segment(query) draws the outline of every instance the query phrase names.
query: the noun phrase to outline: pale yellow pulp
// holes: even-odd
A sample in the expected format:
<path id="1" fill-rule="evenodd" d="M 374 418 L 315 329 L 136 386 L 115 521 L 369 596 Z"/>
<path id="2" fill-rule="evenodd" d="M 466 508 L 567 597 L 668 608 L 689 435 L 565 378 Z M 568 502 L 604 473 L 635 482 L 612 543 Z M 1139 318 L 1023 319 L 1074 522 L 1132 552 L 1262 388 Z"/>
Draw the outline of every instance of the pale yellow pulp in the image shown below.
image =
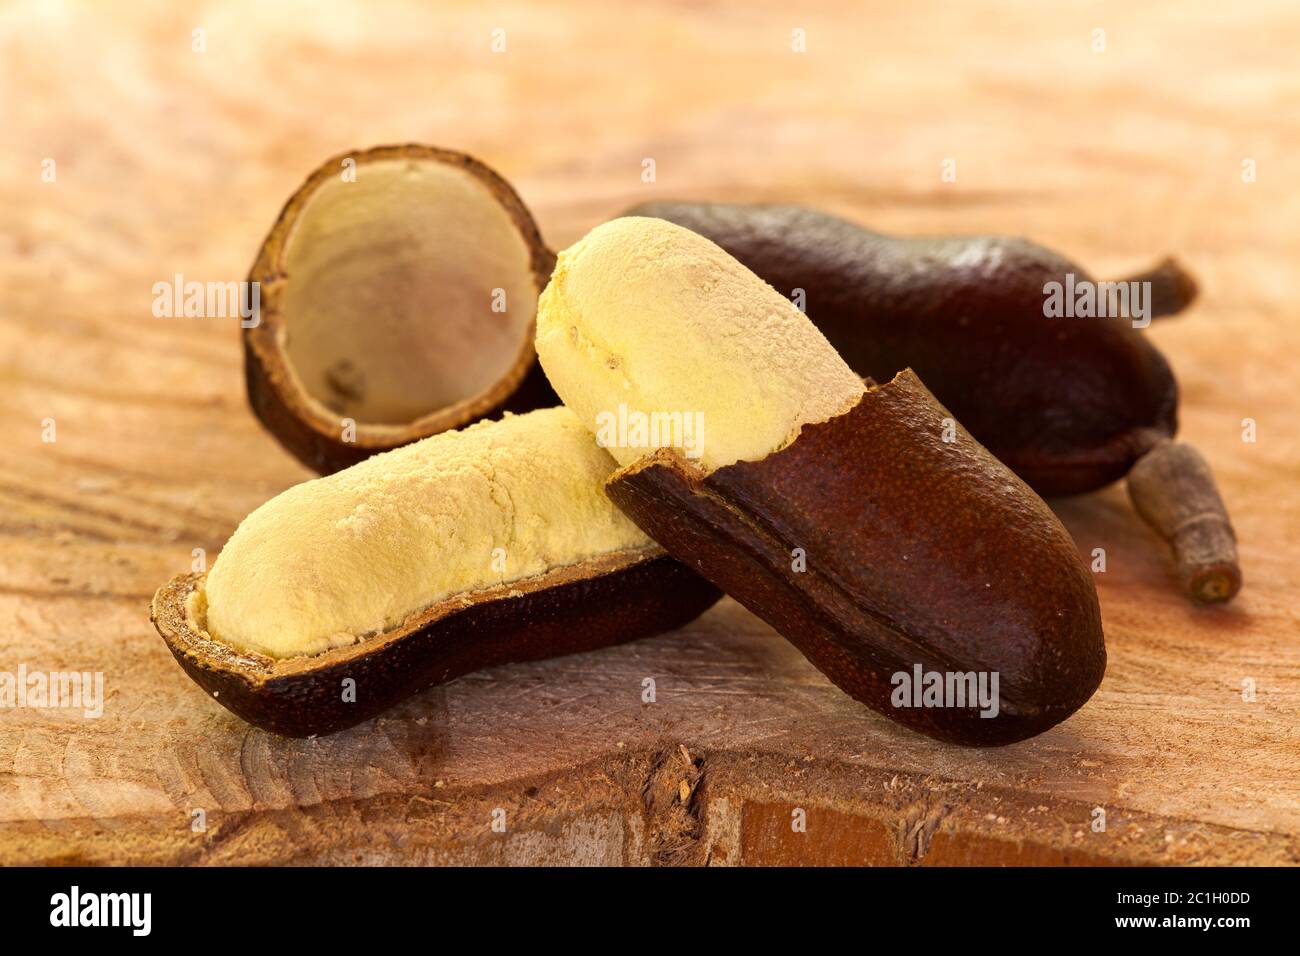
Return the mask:
<path id="1" fill-rule="evenodd" d="M 603 494 L 602 483 L 616 465 L 569 410 L 555 407 L 438 435 L 370 459 L 338 473 L 294 486 L 255 510 L 237 527 L 206 579 L 206 626 L 211 635 L 234 646 L 279 658 L 314 654 L 395 627 L 409 615 L 449 596 L 524 579 L 613 552 L 651 548 L 651 543 Z"/>
<path id="2" fill-rule="evenodd" d="M 788 300 L 714 243 L 675 224 L 654 218 L 628 217 L 604 223 L 560 255 L 554 274 L 539 303 L 536 345 L 542 365 L 559 396 L 595 434 L 624 404 L 627 411 L 644 415 L 696 415 L 705 435 L 697 462 L 706 472 L 739 461 L 758 460 L 791 442 L 803 425 L 827 420 L 853 408 L 865 390 L 862 383 L 810 321 Z M 606 445 L 613 456 L 624 466 L 658 447 L 683 447 L 680 441 L 661 441 L 641 446 Z"/>
<path id="3" fill-rule="evenodd" d="M 283 301 L 285 348 L 294 373 L 304 390 L 338 417 L 353 417 L 360 425 L 401 424 L 484 393 L 509 372 L 526 348 L 537 301 L 531 250 L 509 212 L 478 176 L 451 163 L 393 159 L 358 165 L 354 182 L 335 175 L 321 185 L 303 208 L 286 243 L 284 269 L 288 276 Z"/>

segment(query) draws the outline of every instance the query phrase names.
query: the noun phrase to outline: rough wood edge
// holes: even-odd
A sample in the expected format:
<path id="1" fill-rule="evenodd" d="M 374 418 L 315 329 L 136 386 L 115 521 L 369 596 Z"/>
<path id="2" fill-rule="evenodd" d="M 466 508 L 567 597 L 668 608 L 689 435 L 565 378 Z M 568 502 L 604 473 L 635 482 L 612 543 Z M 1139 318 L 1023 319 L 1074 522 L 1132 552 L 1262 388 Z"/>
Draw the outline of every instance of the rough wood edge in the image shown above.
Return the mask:
<path id="1" fill-rule="evenodd" d="M 193 832 L 189 806 L 179 804 L 173 812 L 101 818 L 75 817 L 0 823 L 0 865 L 353 865 L 386 864 L 874 865 L 881 866 L 1021 865 L 1294 865 L 1300 862 L 1300 839 L 1292 834 L 1245 829 L 1150 813 L 1107 802 L 1105 831 L 1092 831 L 1095 807 L 1084 801 L 920 774 L 888 767 L 813 760 L 792 767 L 790 754 L 760 750 L 704 751 L 685 741 L 665 740 L 662 745 L 597 758 L 563 770 L 484 785 L 448 786 L 355 799 L 350 797 L 285 808 L 223 811 L 208 806 L 206 832 Z M 796 808 L 807 814 L 807 832 L 797 834 L 789 826 Z M 504 810 L 506 832 L 492 831 L 493 812 Z"/>

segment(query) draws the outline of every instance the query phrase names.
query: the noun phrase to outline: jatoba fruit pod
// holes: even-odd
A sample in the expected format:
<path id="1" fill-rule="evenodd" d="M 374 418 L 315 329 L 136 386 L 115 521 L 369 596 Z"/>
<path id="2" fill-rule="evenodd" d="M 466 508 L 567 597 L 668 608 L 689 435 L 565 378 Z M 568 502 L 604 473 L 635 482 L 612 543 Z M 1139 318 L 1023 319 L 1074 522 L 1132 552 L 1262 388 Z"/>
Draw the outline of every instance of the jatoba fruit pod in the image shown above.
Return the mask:
<path id="1" fill-rule="evenodd" d="M 1171 258 L 1114 284 L 1116 304 L 1128 304 L 1127 314 L 1114 315 L 1109 291 L 1105 295 L 1109 316 L 1048 315 L 1049 290 L 1059 288 L 1060 304 L 1077 304 L 1069 289 L 1085 290 L 1093 280 L 1085 270 L 1057 253 L 1025 240 L 1002 237 L 903 238 L 880 234 L 818 211 L 795 206 L 656 202 L 634 207 L 629 214 L 661 217 L 711 239 L 787 296 L 803 289 L 807 314 L 854 370 L 882 381 L 909 366 L 984 446 L 1043 495 L 1067 495 L 1095 490 L 1120 478 L 1177 431 L 1178 388 L 1169 364 L 1129 318 L 1140 311 L 1149 319 L 1182 311 L 1197 297 L 1196 281 Z M 1210 469 L 1185 454 L 1165 461 L 1177 466 L 1147 468 L 1139 514 L 1170 544 L 1186 592 L 1197 601 L 1228 601 L 1238 590 L 1241 574 L 1230 537 L 1219 533 L 1199 543 L 1190 559 L 1185 536 L 1154 516 L 1179 512 L 1184 498 L 1221 503 Z M 1104 283 L 1095 286 L 1094 308 L 1102 302 Z M 1205 568 L 1217 568 L 1212 585 L 1206 584 Z"/>
<path id="2" fill-rule="evenodd" d="M 459 152 L 410 143 L 339 154 L 323 163 L 289 199 L 260 249 L 248 279 L 260 289 L 260 315 L 244 326 L 246 379 L 250 406 L 270 432 L 306 465 L 325 475 L 381 452 L 509 410 L 520 412 L 553 405 L 557 400 L 536 364 L 532 341 L 537 298 L 555 262 L 524 203 L 505 180 L 478 160 Z"/>
<path id="3" fill-rule="evenodd" d="M 1138 457 L 1177 428 L 1177 386 L 1167 361 L 1126 318 L 1046 317 L 1047 283 L 1092 282 L 1088 272 L 1051 250 L 1021 239 L 998 237 L 905 238 L 880 234 L 828 214 L 796 206 L 656 202 L 634 207 L 627 215 L 653 216 L 677 223 L 712 240 L 785 295 L 804 289 L 807 314 L 854 371 L 884 382 L 908 366 L 979 441 L 1042 495 L 1066 495 L 1097 489 L 1124 476 Z M 1182 309 L 1195 297 L 1195 282 L 1175 264 L 1168 261 L 1130 281 L 1150 281 L 1152 316 Z"/>
<path id="4" fill-rule="evenodd" d="M 292 487 L 245 517 L 208 572 L 180 575 L 159 590 L 150 609 L 155 626 L 186 673 L 230 710 L 257 726 L 292 736 L 326 733 L 361 722 L 420 689 L 487 666 L 593 650 L 676 627 L 696 617 L 721 596 L 718 590 L 666 554 L 604 497 L 600 486 L 616 465 L 568 410 L 554 407 L 440 434 L 331 475 Z"/>
<path id="5" fill-rule="evenodd" d="M 1036 734 L 1068 717 L 1092 695 L 1104 673 L 1105 655 L 1095 588 L 1069 536 L 1043 501 L 963 430 L 910 371 L 869 391 L 792 304 L 707 240 L 663 221 L 631 218 L 607 222 L 562 255 L 539 307 L 538 353 L 556 391 L 624 467 L 607 482 L 607 493 L 651 538 L 778 629 L 839 687 L 883 714 L 939 739 L 973 745 L 1005 744 Z"/>
<path id="6" fill-rule="evenodd" d="M 374 717 L 414 693 L 488 667 L 597 650 L 679 627 L 698 617 L 721 597 L 715 588 L 657 548 L 617 554 L 571 566 L 515 586 L 505 586 L 440 602 L 398 627 L 368 641 L 314 656 L 280 659 L 233 647 L 211 636 L 204 626 L 202 609 L 193 607 L 192 596 L 203 591 L 205 574 L 180 575 L 159 590 L 151 605 L 151 618 L 176 660 L 191 678 L 225 707 L 251 724 L 285 736 L 300 737 L 332 733 Z"/>
<path id="7" fill-rule="evenodd" d="M 1220 603 L 1231 599 L 1241 589 L 1242 573 L 1238 564 L 1235 533 L 1223 503 L 1217 492 L 1208 464 L 1196 449 L 1183 443 L 1162 441 L 1136 463 L 1128 477 L 1127 487 L 1135 509 L 1156 532 L 1170 542 L 1181 584 L 1188 595 L 1201 602 Z"/>
<path id="8" fill-rule="evenodd" d="M 1102 680 L 1106 659 L 1093 580 L 1052 511 L 968 435 L 959 431 L 951 444 L 941 440 L 948 414 L 910 371 L 866 395 L 855 409 L 826 423 L 807 425 L 791 445 L 759 461 L 735 463 L 704 476 L 676 452 L 662 451 L 615 474 L 607 486 L 608 495 L 649 535 L 784 634 L 841 689 L 874 709 L 937 739 L 972 745 L 1006 744 L 1038 734 L 1069 716 L 1087 701 Z M 914 707 L 916 666 L 925 674 L 997 676 L 996 716 L 976 706 Z"/>

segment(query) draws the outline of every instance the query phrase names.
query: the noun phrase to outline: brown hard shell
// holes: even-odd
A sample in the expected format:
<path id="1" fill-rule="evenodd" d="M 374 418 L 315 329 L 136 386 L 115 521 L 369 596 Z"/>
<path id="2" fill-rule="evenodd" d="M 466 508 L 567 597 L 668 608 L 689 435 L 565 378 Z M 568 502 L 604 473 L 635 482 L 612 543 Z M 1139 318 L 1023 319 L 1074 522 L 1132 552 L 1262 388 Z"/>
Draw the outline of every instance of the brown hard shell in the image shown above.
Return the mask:
<path id="1" fill-rule="evenodd" d="M 1021 239 L 998 237 L 900 238 L 876 233 L 834 216 L 798 206 L 655 202 L 634 207 L 625 214 L 664 218 L 709 238 L 786 296 L 804 289 L 806 313 L 858 374 L 884 381 L 910 366 L 974 436 L 1042 495 L 1072 494 L 1093 490 L 1123 477 L 1138 457 L 1177 429 L 1178 387 L 1166 360 L 1130 321 L 1120 318 L 1045 317 L 1045 285 L 1073 273 L 1076 282 L 1092 279 L 1085 270 L 1046 248 Z M 1181 309 L 1195 296 L 1195 283 L 1171 262 L 1134 279 L 1151 278 L 1154 315 Z"/>
<path id="2" fill-rule="evenodd" d="M 1071 715 L 1088 700 L 1102 679 L 1106 659 L 1095 585 L 1063 526 L 1042 500 L 958 425 L 911 371 L 903 371 L 893 382 L 868 392 L 852 410 L 827 422 L 805 426 L 792 443 L 758 461 L 738 462 L 705 476 L 677 452 L 662 450 L 619 471 L 607 483 L 607 493 L 651 538 L 780 631 L 841 689 L 879 712 L 938 739 L 972 745 L 1006 744 L 1040 733 Z M 894 674 L 911 673 L 918 663 L 925 672 L 998 672 L 1000 709 L 996 717 L 981 717 L 973 708 L 902 708 L 891 705 Z M 807 569 L 794 569 L 801 553 Z"/>
<path id="3" fill-rule="evenodd" d="M 153 599 L 150 619 L 186 673 L 222 705 L 251 724 L 286 736 L 301 737 L 335 732 L 375 716 L 417 691 L 483 668 L 590 651 L 666 631 L 688 623 L 713 605 L 721 595 L 714 587 L 659 550 L 618 553 L 531 579 L 448 599 L 415 615 L 396 630 L 311 657 L 277 659 L 238 650 L 208 634 L 186 609 L 192 594 L 202 586 L 206 574 L 181 574 L 159 590 Z M 345 701 L 343 680 L 355 680 L 355 701 Z"/>
<path id="4" fill-rule="evenodd" d="M 453 165 L 475 176 L 508 213 L 531 252 L 531 267 L 536 293 L 539 297 L 553 271 L 555 256 L 544 244 L 533 217 L 509 183 L 489 167 L 465 153 L 419 144 L 404 144 L 343 153 L 326 160 L 287 201 L 261 247 L 249 275 L 249 281 L 260 283 L 261 307 L 259 324 L 243 329 L 247 394 L 253 411 L 273 436 L 305 465 L 322 474 L 333 473 L 380 452 L 509 411 L 522 412 L 558 404 L 558 400 L 537 363 L 530 331 L 511 369 L 487 391 L 400 425 L 365 425 L 356 427 L 355 440 L 345 440 L 340 420 L 308 398 L 290 370 L 281 339 L 283 293 L 286 282 L 292 281 L 285 268 L 286 246 L 300 214 L 319 187 L 338 176 L 342 161 L 354 159 L 360 171 L 368 163 L 397 159 Z"/>

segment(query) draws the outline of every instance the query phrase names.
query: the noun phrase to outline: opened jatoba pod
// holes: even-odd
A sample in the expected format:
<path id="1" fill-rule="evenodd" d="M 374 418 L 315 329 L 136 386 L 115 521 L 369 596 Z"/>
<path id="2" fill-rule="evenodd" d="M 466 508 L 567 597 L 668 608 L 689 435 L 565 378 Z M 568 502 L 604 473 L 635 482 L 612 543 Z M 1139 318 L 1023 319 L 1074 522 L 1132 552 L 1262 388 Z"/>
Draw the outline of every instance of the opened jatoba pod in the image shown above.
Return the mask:
<path id="1" fill-rule="evenodd" d="M 253 411 L 286 448 L 313 469 L 326 474 L 383 451 L 508 410 L 523 411 L 555 404 L 556 399 L 536 365 L 532 341 L 537 298 L 549 276 L 554 258 L 541 239 L 531 215 L 509 184 L 485 165 L 464 154 L 429 146 L 403 144 L 344 154 L 325 161 L 290 198 L 259 251 L 249 279 L 260 288 L 260 317 L 244 329 L 247 387 Z"/>
<path id="2" fill-rule="evenodd" d="M 1042 495 L 1064 495 L 1091 491 L 1125 476 L 1137 461 L 1176 432 L 1178 387 L 1167 361 L 1130 321 L 1176 313 L 1195 299 L 1196 283 L 1171 259 L 1119 283 L 1096 284 L 1082 268 L 1050 250 L 1024 240 L 999 237 L 903 238 L 883 235 L 815 210 L 792 206 L 657 202 L 634 207 L 628 214 L 660 217 L 708 237 L 784 294 L 803 289 L 807 314 L 855 371 L 883 382 L 909 366 L 977 439 Z M 1209 469 L 1171 472 L 1163 468 L 1150 471 L 1170 478 L 1163 484 L 1148 483 L 1144 498 L 1166 498 L 1160 510 L 1170 510 L 1194 483 L 1196 499 L 1219 501 Z M 1235 551 L 1222 550 L 1204 559 L 1229 571 L 1210 585 L 1180 560 L 1180 574 L 1195 599 L 1227 601 L 1241 584 Z M 1051 284 L 1067 297 L 1070 289 L 1093 293 L 1093 307 L 1126 302 L 1124 314 L 1090 318 L 1047 315 Z M 1155 523 L 1154 528 L 1171 542 L 1169 529 Z M 1219 519 L 1228 522 L 1220 502 Z"/>
<path id="3" fill-rule="evenodd" d="M 716 589 L 663 552 L 604 497 L 599 485 L 616 465 L 570 412 L 557 407 L 445 433 L 374 458 L 337 474 L 294 486 L 245 518 L 208 573 L 182 574 L 157 591 L 150 616 L 185 672 L 226 707 L 254 725 L 294 737 L 335 731 L 373 716 L 415 691 L 485 667 L 597 649 L 680 626 L 704 611 L 720 596 Z"/>
<path id="4" fill-rule="evenodd" d="M 932 737 L 967 744 L 1004 744 L 1039 733 L 1070 715 L 1090 697 L 1104 675 L 1105 655 L 1095 588 L 1068 534 L 1041 499 L 961 428 L 910 371 L 869 390 L 791 303 L 708 240 L 661 219 L 627 218 L 604 224 L 562 255 L 539 306 L 537 346 L 541 362 L 558 393 L 623 466 L 607 483 L 607 492 L 652 538 L 778 629 L 836 684 L 864 703 Z M 916 675 L 959 689 L 965 680 L 989 679 L 996 690 L 994 712 L 948 696 L 934 706 L 899 690 Z"/>

